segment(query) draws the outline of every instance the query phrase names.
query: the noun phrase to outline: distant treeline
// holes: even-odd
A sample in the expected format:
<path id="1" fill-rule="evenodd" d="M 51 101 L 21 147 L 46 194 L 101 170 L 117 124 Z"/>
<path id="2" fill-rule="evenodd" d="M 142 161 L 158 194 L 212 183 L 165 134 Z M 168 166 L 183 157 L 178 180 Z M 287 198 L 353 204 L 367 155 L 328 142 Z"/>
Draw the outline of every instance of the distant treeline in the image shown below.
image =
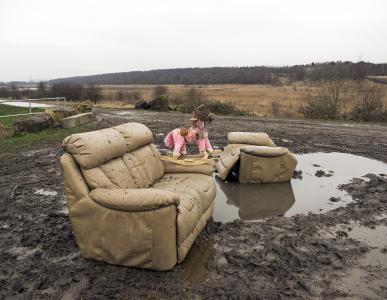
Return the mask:
<path id="1" fill-rule="evenodd" d="M 137 71 L 73 77 L 51 80 L 50 83 L 64 82 L 73 84 L 88 85 L 92 84 L 101 85 L 152 84 L 152 85 L 169 84 L 195 85 L 218 84 L 280 84 L 282 79 L 290 81 L 300 81 L 307 80 L 314 81 L 322 79 L 328 68 L 340 66 L 346 70 L 347 78 L 358 79 L 367 76 L 376 76 L 387 75 L 387 64 L 375 64 L 363 61 L 355 63 L 348 62 L 341 62 L 314 63 L 306 65 L 301 65 L 277 67 L 262 66 L 250 67 L 229 67 L 195 68 L 168 69 L 145 71 Z"/>
<path id="2" fill-rule="evenodd" d="M 49 85 L 45 82 L 39 82 L 37 86 L 32 88 L 30 87 L 19 87 L 18 85 L 14 84 L 2 86 L 0 84 L 0 98 L 6 99 L 10 98 L 11 99 L 39 98 L 60 97 L 66 97 L 67 100 L 77 101 L 86 100 L 91 100 L 95 102 L 101 99 L 101 88 L 95 85 L 86 85 L 76 84 L 64 82 L 59 82 L 53 83 Z"/>

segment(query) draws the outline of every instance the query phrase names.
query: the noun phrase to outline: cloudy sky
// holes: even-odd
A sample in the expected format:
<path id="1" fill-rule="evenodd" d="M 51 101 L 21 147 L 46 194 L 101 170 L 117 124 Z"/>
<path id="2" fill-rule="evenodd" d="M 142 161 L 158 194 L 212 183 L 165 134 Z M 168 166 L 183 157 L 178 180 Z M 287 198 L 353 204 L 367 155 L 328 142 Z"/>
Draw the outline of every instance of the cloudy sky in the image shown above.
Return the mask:
<path id="1" fill-rule="evenodd" d="M 119 0 L 68 0 L 64 1 L 42 0 L 0 0 L 0 81 L 49 79 L 62 77 L 124 71 L 185 67 L 276 65 L 287 65 L 309 63 L 315 61 L 348 60 L 356 61 L 360 59 L 375 62 L 387 62 L 387 1 L 383 0 L 281 0 L 190 0 L 143 0 L 139 1 Z"/>

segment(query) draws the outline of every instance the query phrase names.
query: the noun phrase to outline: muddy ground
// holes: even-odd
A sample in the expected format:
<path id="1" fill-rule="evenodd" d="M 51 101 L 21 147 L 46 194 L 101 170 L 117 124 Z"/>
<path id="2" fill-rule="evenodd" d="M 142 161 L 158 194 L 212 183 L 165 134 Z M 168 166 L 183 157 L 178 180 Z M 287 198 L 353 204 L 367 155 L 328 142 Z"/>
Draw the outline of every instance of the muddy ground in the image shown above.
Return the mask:
<path id="1" fill-rule="evenodd" d="M 59 158 L 62 152 L 59 144 L 42 144 L 16 153 L 0 154 L 0 298 L 41 299 L 116 299 L 153 298 L 199 299 L 230 298 L 254 299 L 313 298 L 366 298 L 387 299 L 387 246 L 382 243 L 376 247 L 366 241 L 353 238 L 351 232 L 358 228 L 380 228 L 385 231 L 387 224 L 387 176 L 378 174 L 369 175 L 346 184 L 341 187 L 354 197 L 355 201 L 345 207 L 341 207 L 324 214 L 297 215 L 289 218 L 277 217 L 253 223 L 238 221 L 225 224 L 211 222 L 195 243 L 185 262 L 169 272 L 158 272 L 115 266 L 84 259 L 80 255 L 72 234 L 65 206 L 65 199 L 59 163 Z M 225 145 L 226 131 L 266 131 L 278 145 L 287 147 L 296 153 L 337 151 L 355 154 L 377 159 L 387 163 L 387 127 L 375 124 L 363 124 L 255 119 L 244 117 L 220 117 L 210 126 L 210 137 L 214 145 Z M 189 116 L 178 114 L 98 110 L 97 129 L 131 121 L 139 121 L 149 126 L 155 134 L 155 142 L 162 147 L 163 136 L 157 134 L 184 125 Z M 376 254 L 381 258 L 375 263 L 369 256 Z"/>

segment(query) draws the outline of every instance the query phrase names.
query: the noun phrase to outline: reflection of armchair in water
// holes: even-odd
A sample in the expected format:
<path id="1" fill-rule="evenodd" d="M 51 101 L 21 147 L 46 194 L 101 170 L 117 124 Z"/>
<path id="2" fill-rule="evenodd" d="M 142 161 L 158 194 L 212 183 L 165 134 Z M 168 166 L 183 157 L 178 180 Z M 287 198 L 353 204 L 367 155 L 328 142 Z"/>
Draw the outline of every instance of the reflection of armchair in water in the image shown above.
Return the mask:
<path id="1" fill-rule="evenodd" d="M 223 182 L 216 176 L 217 183 L 226 196 L 228 204 L 232 204 L 240 208 L 238 212 L 240 218 L 244 220 L 254 220 L 269 217 L 284 215 L 292 206 L 295 202 L 295 199 L 292 187 L 290 182 L 267 184 L 241 184 L 234 182 Z"/>

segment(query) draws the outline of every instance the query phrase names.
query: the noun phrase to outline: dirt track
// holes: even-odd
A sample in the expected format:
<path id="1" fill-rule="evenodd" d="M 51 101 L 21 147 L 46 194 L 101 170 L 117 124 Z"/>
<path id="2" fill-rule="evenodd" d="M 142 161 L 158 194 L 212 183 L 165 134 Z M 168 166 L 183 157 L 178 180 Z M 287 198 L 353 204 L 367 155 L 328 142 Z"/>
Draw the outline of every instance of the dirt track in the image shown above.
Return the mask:
<path id="1" fill-rule="evenodd" d="M 65 206 L 65 199 L 58 160 L 62 152 L 59 145 L 41 145 L 18 153 L 0 155 L 0 287 L 0 299 L 15 296 L 27 299 L 36 298 L 132 299 L 137 297 L 160 298 L 301 298 L 361 297 L 365 294 L 372 298 L 387 299 L 387 246 L 373 248 L 370 244 L 351 238 L 351 231 L 356 227 L 379 228 L 387 225 L 387 177 L 382 175 L 370 175 L 368 179 L 358 179 L 342 187 L 357 199 L 353 203 L 321 215 L 296 216 L 289 218 L 277 217 L 254 223 L 237 222 L 222 224 L 212 222 L 196 242 L 186 261 L 171 271 L 162 273 L 115 266 L 84 259 L 80 256 L 70 228 Z M 216 145 L 225 145 L 226 131 L 266 131 L 278 145 L 287 147 L 297 153 L 324 151 L 346 152 L 377 159 L 387 162 L 387 126 L 372 124 L 351 124 L 320 122 L 252 119 L 248 118 L 218 117 L 209 129 L 212 142 Z M 155 142 L 161 146 L 163 137 L 156 133 L 165 133 L 172 128 L 184 125 L 187 115 L 160 113 L 98 110 L 97 129 L 131 121 L 142 122 L 149 126 L 155 135 Z M 353 269 L 360 270 L 365 290 L 352 287 L 353 280 L 347 281 L 348 275 L 353 276 Z M 368 264 L 367 255 L 377 250 L 385 263 L 374 265 Z M 56 195 L 35 194 L 38 189 L 57 191 Z"/>

